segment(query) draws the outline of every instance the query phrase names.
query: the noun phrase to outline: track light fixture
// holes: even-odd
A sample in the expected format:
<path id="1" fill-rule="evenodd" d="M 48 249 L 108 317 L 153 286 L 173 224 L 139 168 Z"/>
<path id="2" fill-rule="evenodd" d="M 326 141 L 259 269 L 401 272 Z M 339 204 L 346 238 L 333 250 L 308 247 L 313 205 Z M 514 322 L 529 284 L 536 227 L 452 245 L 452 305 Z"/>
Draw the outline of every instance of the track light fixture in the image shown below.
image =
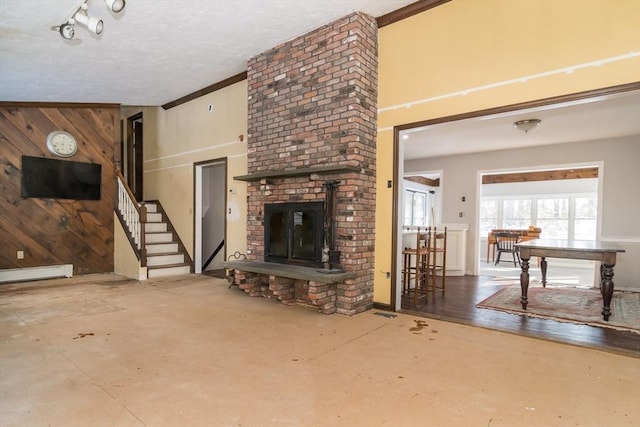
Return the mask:
<path id="1" fill-rule="evenodd" d="M 125 6 L 125 0 L 105 0 L 107 7 L 110 10 L 115 13 L 119 13 Z"/>
<path id="2" fill-rule="evenodd" d="M 66 22 L 57 28 L 61 36 L 65 39 L 69 40 L 73 38 L 75 34 L 74 26 L 69 23 L 70 22 Z"/>
<path id="3" fill-rule="evenodd" d="M 63 38 L 69 40 L 74 38 L 75 34 L 74 24 L 80 24 L 95 34 L 101 34 L 104 28 L 104 24 L 102 19 L 89 16 L 88 11 L 89 0 L 83 0 L 79 6 L 73 9 L 64 22 L 59 26 L 52 27 L 52 30 L 58 31 Z M 126 3 L 125 0 L 104 0 L 107 7 L 111 12 L 118 13 L 124 9 Z"/>
<path id="4" fill-rule="evenodd" d="M 86 3 L 83 3 L 82 8 L 74 15 L 70 21 L 74 21 L 83 26 L 95 34 L 101 34 L 103 30 L 104 25 L 102 20 L 97 18 L 88 16 L 86 9 Z"/>

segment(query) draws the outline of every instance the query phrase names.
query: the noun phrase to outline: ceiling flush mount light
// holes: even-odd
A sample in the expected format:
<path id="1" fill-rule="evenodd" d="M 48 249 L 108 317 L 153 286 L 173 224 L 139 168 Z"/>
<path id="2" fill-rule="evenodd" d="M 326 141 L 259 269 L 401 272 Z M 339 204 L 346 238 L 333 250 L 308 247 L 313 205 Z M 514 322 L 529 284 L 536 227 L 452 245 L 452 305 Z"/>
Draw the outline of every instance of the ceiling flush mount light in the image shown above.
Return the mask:
<path id="1" fill-rule="evenodd" d="M 532 130 L 536 128 L 541 122 L 541 120 L 539 119 L 525 119 L 527 120 L 523 120 L 517 121 L 513 124 L 516 128 L 525 133 L 527 133 Z"/>
<path id="2" fill-rule="evenodd" d="M 52 27 L 52 30 L 59 32 L 64 39 L 69 40 L 73 39 L 75 35 L 75 31 L 74 24 L 80 24 L 95 34 L 100 34 L 103 32 L 104 26 L 102 19 L 89 16 L 88 9 L 90 0 L 83 0 L 78 7 L 74 8 L 67 16 L 66 20 L 59 26 Z M 125 0 L 104 0 L 107 7 L 111 12 L 118 13 L 124 9 L 125 5 Z"/>

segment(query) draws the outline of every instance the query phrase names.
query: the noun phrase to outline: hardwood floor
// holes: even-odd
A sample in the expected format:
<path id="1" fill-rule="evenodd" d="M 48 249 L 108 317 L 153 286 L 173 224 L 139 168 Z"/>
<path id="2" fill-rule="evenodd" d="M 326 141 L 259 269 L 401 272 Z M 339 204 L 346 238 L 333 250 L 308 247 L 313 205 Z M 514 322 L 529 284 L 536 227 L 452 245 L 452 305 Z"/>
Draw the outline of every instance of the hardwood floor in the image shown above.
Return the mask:
<path id="1" fill-rule="evenodd" d="M 494 284 L 493 277 L 479 276 L 464 276 L 460 277 L 447 277 L 446 296 L 438 295 L 434 298 L 430 296 L 429 302 L 425 304 L 423 300 L 414 306 L 413 296 L 402 298 L 402 311 L 421 316 L 471 325 L 543 339 L 614 352 L 640 358 L 640 334 L 624 331 L 548 320 L 476 308 L 475 305 L 500 289 L 505 285 Z"/>

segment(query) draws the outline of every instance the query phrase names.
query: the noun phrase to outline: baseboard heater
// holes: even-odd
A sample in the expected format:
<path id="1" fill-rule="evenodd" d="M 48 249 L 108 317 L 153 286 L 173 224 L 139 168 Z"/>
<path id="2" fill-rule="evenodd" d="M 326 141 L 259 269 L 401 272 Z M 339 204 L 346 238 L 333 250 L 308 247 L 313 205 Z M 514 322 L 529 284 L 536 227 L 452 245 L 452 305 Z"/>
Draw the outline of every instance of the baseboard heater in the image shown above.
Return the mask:
<path id="1" fill-rule="evenodd" d="M 54 278 L 67 277 L 73 277 L 73 264 L 65 264 L 63 265 L 46 266 L 11 269 L 6 269 L 0 270 L 0 283 L 26 281 Z"/>

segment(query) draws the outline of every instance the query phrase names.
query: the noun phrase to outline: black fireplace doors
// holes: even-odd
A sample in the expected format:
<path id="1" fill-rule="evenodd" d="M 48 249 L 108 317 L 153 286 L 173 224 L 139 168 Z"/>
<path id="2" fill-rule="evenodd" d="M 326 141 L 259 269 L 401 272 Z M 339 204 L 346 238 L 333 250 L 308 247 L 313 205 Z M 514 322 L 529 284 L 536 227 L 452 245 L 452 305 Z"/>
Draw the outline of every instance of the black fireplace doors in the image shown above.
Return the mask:
<path id="1" fill-rule="evenodd" d="M 322 251 L 324 240 L 324 202 L 301 202 L 299 203 L 283 203 L 265 204 L 264 208 L 265 246 L 265 261 L 314 267 L 322 267 Z"/>

